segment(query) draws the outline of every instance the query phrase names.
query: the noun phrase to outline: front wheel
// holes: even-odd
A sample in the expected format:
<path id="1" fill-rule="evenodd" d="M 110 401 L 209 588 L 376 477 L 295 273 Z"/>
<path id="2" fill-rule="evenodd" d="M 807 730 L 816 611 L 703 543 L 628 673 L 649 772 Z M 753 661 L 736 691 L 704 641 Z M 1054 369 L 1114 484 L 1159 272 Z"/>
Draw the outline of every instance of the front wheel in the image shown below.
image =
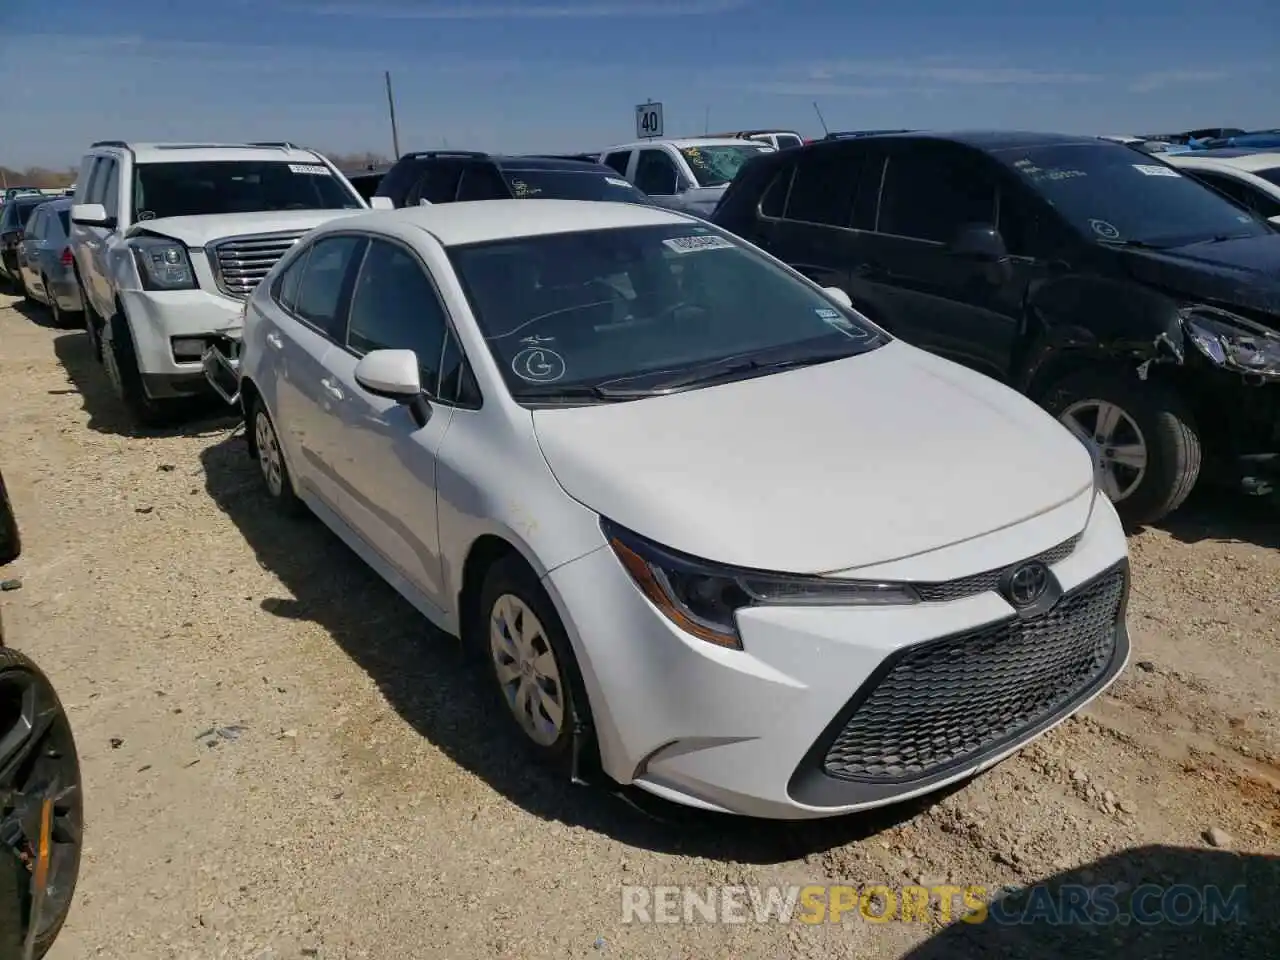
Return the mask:
<path id="1" fill-rule="evenodd" d="M 121 312 L 109 319 L 110 339 L 101 345 L 103 364 L 117 396 L 124 404 L 135 421 L 143 427 L 161 426 L 168 421 L 170 410 L 166 404 L 151 399 L 146 392 L 139 366 L 133 339 L 127 319 Z"/>
<path id="2" fill-rule="evenodd" d="M 79 761 L 68 717 L 47 676 L 27 657 L 11 649 L 0 649 L 0 956 L 21 956 L 17 946 L 26 941 L 34 926 L 34 957 L 43 957 L 50 949 L 69 913 L 80 867 L 83 826 L 83 802 Z"/>
<path id="3" fill-rule="evenodd" d="M 1133 527 L 1156 522 L 1176 510 L 1187 498 L 1199 477 L 1202 455 L 1199 435 L 1192 415 L 1178 393 L 1163 384 L 1137 380 L 1120 372 L 1090 370 L 1068 377 L 1047 390 L 1043 405 L 1078 437 L 1097 448 L 1100 468 L 1100 483 L 1126 525 Z"/>
<path id="4" fill-rule="evenodd" d="M 519 558 L 511 557 L 496 564 L 486 576 L 480 598 L 483 632 L 481 636 L 499 704 L 528 749 L 543 762 L 562 773 L 573 773 L 575 736 L 589 728 L 587 699 L 572 648 L 556 610 L 535 576 Z"/>
<path id="5" fill-rule="evenodd" d="M 252 430 L 252 446 L 257 458 L 266 491 L 278 511 L 289 516 L 300 516 L 304 511 L 302 502 L 296 495 L 277 431 L 261 398 L 257 396 L 252 405 L 248 428 Z"/>

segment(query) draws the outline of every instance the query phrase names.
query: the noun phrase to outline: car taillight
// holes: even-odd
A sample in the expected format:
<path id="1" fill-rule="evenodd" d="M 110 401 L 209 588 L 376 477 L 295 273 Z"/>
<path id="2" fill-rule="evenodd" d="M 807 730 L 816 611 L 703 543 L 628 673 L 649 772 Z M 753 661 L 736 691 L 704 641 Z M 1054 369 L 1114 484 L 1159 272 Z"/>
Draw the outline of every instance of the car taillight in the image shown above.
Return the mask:
<path id="1" fill-rule="evenodd" d="M 71 266 L 73 263 L 73 258 L 72 253 L 69 247 L 64 247 L 64 248 L 60 256 L 60 262 L 62 266 Z"/>

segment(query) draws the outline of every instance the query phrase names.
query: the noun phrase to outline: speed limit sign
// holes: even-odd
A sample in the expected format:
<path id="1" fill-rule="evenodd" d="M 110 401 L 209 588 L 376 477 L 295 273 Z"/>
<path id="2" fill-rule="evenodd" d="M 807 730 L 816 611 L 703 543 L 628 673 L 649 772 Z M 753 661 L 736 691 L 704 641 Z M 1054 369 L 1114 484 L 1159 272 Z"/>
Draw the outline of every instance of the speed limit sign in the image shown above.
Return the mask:
<path id="1" fill-rule="evenodd" d="M 650 102 L 636 106 L 636 133 L 637 139 L 659 138 L 663 137 L 663 105 L 659 102 Z"/>

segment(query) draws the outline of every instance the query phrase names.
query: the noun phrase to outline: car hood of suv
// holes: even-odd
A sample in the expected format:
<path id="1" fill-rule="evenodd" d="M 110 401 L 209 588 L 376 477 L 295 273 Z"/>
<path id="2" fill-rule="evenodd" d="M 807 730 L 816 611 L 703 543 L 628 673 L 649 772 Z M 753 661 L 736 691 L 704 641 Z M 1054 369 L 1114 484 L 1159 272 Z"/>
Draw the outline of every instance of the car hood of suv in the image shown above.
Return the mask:
<path id="1" fill-rule="evenodd" d="M 1229 306 L 1233 305 L 1271 315 L 1270 325 L 1280 328 L 1280 233 L 1262 236 L 1193 244 L 1164 250 L 1125 248 L 1119 252 L 1130 274 L 1136 279 L 1188 299 L 1201 299 Z"/>
<path id="2" fill-rule="evenodd" d="M 250 234 L 307 231 L 334 218 L 369 212 L 365 208 L 350 209 L 267 211 L 193 216 L 179 216 L 141 221 L 133 225 L 127 233 L 131 236 L 147 232 L 177 240 L 191 248 L 196 248 L 226 237 Z"/>
<path id="3" fill-rule="evenodd" d="M 1077 499 L 1092 483 L 1092 460 L 1081 443 L 1035 404 L 988 378 L 896 341 L 863 355 L 800 369 L 645 399 L 579 407 L 534 410 L 534 428 L 551 471 L 568 494 L 591 509 L 644 536 L 691 555 L 726 564 L 788 573 L 829 573 L 909 557 L 1009 527 Z"/>

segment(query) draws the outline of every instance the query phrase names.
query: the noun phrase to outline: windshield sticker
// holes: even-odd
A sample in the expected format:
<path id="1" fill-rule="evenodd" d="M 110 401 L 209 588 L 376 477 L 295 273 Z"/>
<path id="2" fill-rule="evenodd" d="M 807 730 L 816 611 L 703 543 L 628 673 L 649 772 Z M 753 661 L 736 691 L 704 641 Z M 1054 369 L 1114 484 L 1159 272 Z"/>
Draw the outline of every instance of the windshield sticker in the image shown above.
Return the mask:
<path id="1" fill-rule="evenodd" d="M 1041 168 L 1028 158 L 1014 162 L 1013 166 L 1022 174 L 1034 182 L 1045 181 L 1059 181 L 1088 176 L 1085 171 L 1066 168 Z"/>
<path id="2" fill-rule="evenodd" d="M 542 192 L 542 189 L 528 185 L 525 181 L 516 179 L 511 181 L 511 185 L 513 192 L 515 198 L 527 198 L 536 196 Z"/>
<path id="3" fill-rule="evenodd" d="M 141 222 L 156 219 L 156 214 L 152 211 L 143 209 L 137 212 L 136 221 Z"/>
<path id="4" fill-rule="evenodd" d="M 631 186 L 630 182 L 624 179 L 608 176 L 605 177 L 605 182 L 618 187 L 629 187 Z"/>
<path id="5" fill-rule="evenodd" d="M 288 164 L 290 171 L 297 174 L 304 174 L 328 176 L 329 172 L 328 168 L 323 165 L 305 164 Z"/>
<path id="6" fill-rule="evenodd" d="M 1111 240 L 1115 240 L 1120 238 L 1120 231 L 1113 225 L 1105 220 L 1095 219 L 1089 219 L 1089 225 L 1095 234 L 1104 239 Z"/>
<path id="7" fill-rule="evenodd" d="M 1163 165 L 1133 164 L 1134 169 L 1147 176 L 1181 177 L 1181 174 L 1172 168 Z"/>
<path id="8" fill-rule="evenodd" d="M 550 383 L 561 379 L 566 371 L 565 361 L 557 352 L 544 347 L 531 346 L 522 350 L 513 358 L 511 367 L 514 374 L 527 382 L 538 383 Z"/>
<path id="9" fill-rule="evenodd" d="M 665 247 L 679 254 L 705 250 L 733 249 L 735 245 L 721 237 L 713 235 L 668 238 L 662 241 Z"/>

